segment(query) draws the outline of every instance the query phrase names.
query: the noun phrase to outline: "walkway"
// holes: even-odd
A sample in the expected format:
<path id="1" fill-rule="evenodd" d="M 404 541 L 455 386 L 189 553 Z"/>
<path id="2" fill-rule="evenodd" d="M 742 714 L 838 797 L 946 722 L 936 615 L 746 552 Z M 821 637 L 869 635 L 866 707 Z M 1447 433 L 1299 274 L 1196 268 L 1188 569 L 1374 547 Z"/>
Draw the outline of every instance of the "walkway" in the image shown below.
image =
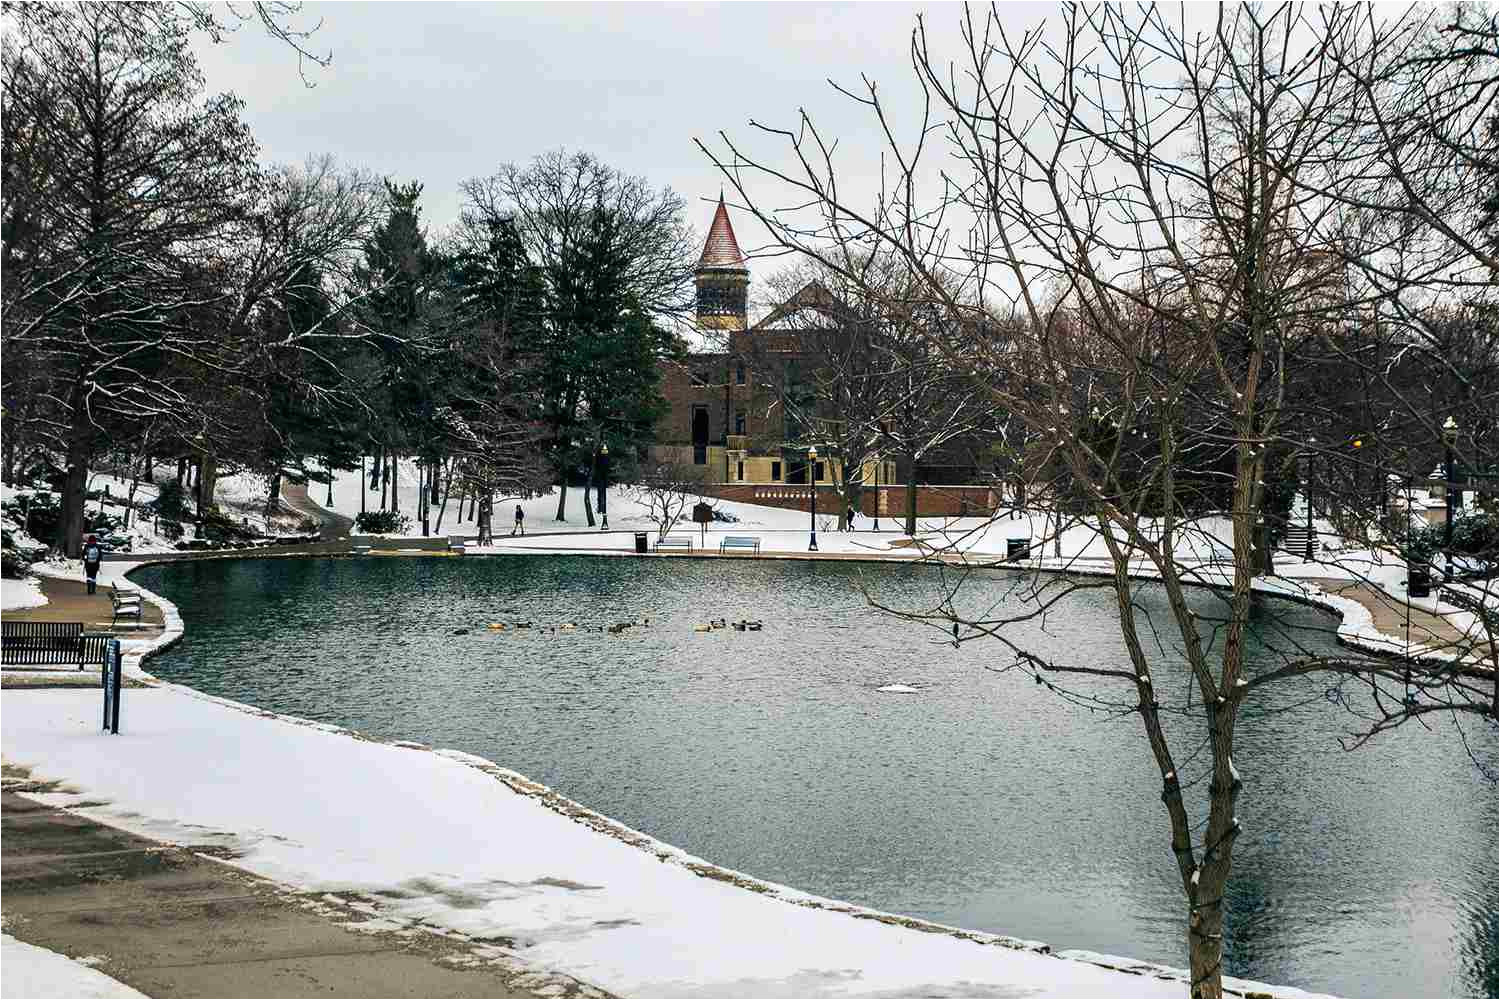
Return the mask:
<path id="1" fill-rule="evenodd" d="M 324 541 L 332 541 L 347 538 L 354 524 L 353 519 L 329 510 L 314 503 L 309 497 L 306 485 L 287 482 L 283 486 L 280 494 L 283 501 L 294 510 L 312 518 L 319 523 L 320 538 Z"/>
<path id="2" fill-rule="evenodd" d="M 5 620 L 26 621 L 83 622 L 87 631 L 105 631 L 113 629 L 122 635 L 152 637 L 160 633 L 163 626 L 163 616 L 159 607 L 150 601 L 144 602 L 143 627 L 135 628 L 131 619 L 124 619 L 117 625 L 112 625 L 113 609 L 107 584 L 100 583 L 93 595 L 88 595 L 86 585 L 83 581 L 41 577 L 41 587 L 49 602 L 39 607 L 4 612 Z"/>
<path id="3" fill-rule="evenodd" d="M 294 892 L 220 862 L 225 850 L 212 845 L 172 845 L 144 839 L 17 795 L 16 790 L 43 791 L 23 770 L 7 765 L 0 814 L 3 831 L 3 888 L 7 933 L 25 942 L 74 957 L 103 956 L 93 967 L 149 996 L 290 997 L 484 997 L 599 996 L 599 992 L 564 977 L 531 973 L 516 963 L 477 960 L 469 943 L 427 932 L 397 934 L 376 928 L 368 916 L 335 895 Z"/>
<path id="4" fill-rule="evenodd" d="M 1356 601 L 1370 612 L 1375 628 L 1398 644 L 1428 647 L 1433 650 L 1483 654 L 1485 645 L 1481 638 L 1467 636 L 1445 617 L 1416 608 L 1372 585 L 1357 581 L 1329 579 L 1310 579 L 1305 582 L 1316 584 L 1327 593 Z M 1492 644 L 1488 654 L 1490 663 L 1494 663 L 1496 652 Z"/>

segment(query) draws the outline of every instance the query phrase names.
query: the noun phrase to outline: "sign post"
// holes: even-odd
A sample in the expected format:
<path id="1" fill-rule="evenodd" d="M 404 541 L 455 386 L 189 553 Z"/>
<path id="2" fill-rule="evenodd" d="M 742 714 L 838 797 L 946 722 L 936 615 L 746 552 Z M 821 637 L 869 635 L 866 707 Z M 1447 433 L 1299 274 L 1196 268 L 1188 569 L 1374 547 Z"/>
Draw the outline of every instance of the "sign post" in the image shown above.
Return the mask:
<path id="1" fill-rule="evenodd" d="M 102 668 L 103 708 L 103 729 L 117 735 L 119 730 L 120 694 L 122 683 L 122 668 L 121 645 L 119 639 L 111 639 L 106 642 Z"/>

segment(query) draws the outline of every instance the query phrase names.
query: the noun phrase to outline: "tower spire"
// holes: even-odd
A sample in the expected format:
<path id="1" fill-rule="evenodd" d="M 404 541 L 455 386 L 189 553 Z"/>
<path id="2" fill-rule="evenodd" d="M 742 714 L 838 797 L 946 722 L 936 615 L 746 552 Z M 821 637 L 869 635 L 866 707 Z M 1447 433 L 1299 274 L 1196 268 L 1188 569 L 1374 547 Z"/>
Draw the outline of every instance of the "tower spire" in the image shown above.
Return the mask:
<path id="1" fill-rule="evenodd" d="M 711 225 L 709 234 L 699 262 L 699 268 L 722 268 L 748 270 L 745 266 L 746 259 L 739 247 L 735 238 L 722 191 Z"/>
<path id="2" fill-rule="evenodd" d="M 722 188 L 707 239 L 695 272 L 697 291 L 697 315 L 699 326 L 705 329 L 744 330 L 746 326 L 749 273 L 746 257 L 738 245 L 729 217 Z"/>

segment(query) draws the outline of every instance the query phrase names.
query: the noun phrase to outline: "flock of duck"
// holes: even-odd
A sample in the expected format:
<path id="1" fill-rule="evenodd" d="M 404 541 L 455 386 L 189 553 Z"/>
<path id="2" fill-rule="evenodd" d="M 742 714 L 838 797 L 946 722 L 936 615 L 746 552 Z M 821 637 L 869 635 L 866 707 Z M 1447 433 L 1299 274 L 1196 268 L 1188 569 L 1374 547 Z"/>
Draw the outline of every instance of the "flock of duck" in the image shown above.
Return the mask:
<path id="1" fill-rule="evenodd" d="M 650 627 L 651 619 L 644 616 L 641 620 L 599 625 L 580 624 L 573 622 L 551 625 L 534 626 L 532 622 L 494 622 L 472 628 L 463 627 L 452 629 L 451 635 L 466 635 L 472 632 L 533 632 L 537 634 L 602 633 L 621 635 L 632 629 Z M 722 618 L 693 626 L 693 632 L 708 632 L 728 628 L 740 631 L 761 631 L 764 622 L 757 620 L 743 620 L 731 622 Z"/>

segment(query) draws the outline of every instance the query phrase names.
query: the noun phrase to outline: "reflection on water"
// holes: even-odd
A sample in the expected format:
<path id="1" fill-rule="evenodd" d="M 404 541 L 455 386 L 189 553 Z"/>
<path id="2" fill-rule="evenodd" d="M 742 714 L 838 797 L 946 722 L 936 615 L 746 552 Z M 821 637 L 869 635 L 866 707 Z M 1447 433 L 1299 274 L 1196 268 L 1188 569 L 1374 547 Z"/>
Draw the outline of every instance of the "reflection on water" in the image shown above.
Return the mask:
<path id="1" fill-rule="evenodd" d="M 933 569 L 820 563 L 513 557 L 456 559 L 276 560 L 163 564 L 135 577 L 179 604 L 190 630 L 186 641 L 151 664 L 160 675 L 269 709 L 478 754 L 525 773 L 600 811 L 717 863 L 808 891 L 956 925 L 1184 965 L 1184 916 L 1156 774 L 1138 724 L 1072 705 L 1012 672 L 996 643 L 953 645 L 867 610 L 855 586 L 860 574 L 891 604 L 931 606 L 940 577 Z M 1230 898 L 1227 967 L 1232 974 L 1348 995 L 1496 994 L 1496 789 L 1477 774 L 1451 724 L 1402 729 L 1359 753 L 1343 753 L 1335 738 L 1349 723 L 1309 681 L 1246 707 L 1235 757 L 1246 783 Z M 1125 663 L 1108 593 L 1078 592 L 1027 636 L 1054 656 L 1097 665 Z M 1329 616 L 1308 607 L 1279 604 L 1260 608 L 1252 663 L 1269 661 L 1268 645 L 1332 649 Z M 599 625 L 646 618 L 652 625 L 623 633 L 487 631 L 486 622 Z M 998 574 L 970 582 L 964 599 L 979 607 L 1009 600 L 1009 577 Z M 692 631 L 712 618 L 766 620 L 763 632 Z M 1160 623 L 1168 612 L 1156 586 L 1142 585 L 1139 602 Z M 1476 730 L 1473 742 L 1494 766 L 1494 730 Z M 874 689 L 898 680 L 921 689 L 918 695 L 883 695 Z M 1174 749 L 1186 760 L 1198 740 L 1182 731 Z M 1216 596 L 1193 595 L 1205 616 L 1215 612 Z"/>

